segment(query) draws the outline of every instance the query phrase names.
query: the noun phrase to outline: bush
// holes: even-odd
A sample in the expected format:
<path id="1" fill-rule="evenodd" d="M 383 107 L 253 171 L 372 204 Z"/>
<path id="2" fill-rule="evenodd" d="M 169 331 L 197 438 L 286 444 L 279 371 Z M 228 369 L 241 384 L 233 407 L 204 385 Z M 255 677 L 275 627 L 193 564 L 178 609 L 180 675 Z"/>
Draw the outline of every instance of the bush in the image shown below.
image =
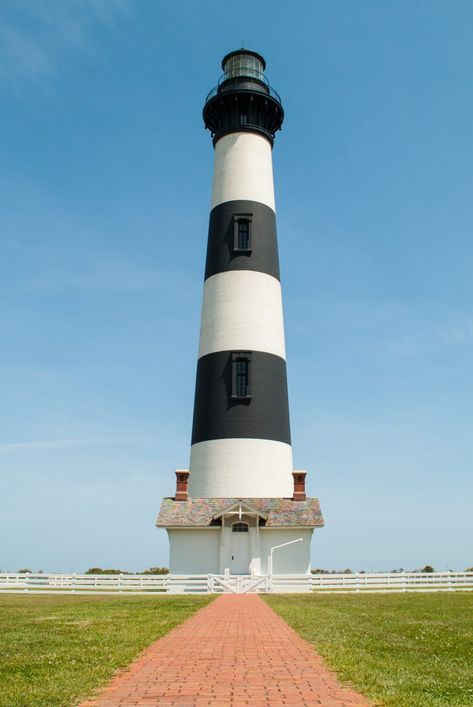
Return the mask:
<path id="1" fill-rule="evenodd" d="M 435 572 L 434 568 L 430 565 L 426 565 L 425 567 L 420 570 L 420 572 L 425 573 L 431 573 Z"/>
<path id="2" fill-rule="evenodd" d="M 140 574 L 147 575 L 161 575 L 168 574 L 170 570 L 166 567 L 152 567 L 150 568 L 145 570 Z"/>
<path id="3" fill-rule="evenodd" d="M 93 567 L 88 569 L 85 573 L 86 574 L 110 574 L 108 575 L 130 574 L 129 572 L 118 569 L 105 569 L 97 567 Z"/>
<path id="4" fill-rule="evenodd" d="M 164 575 L 169 573 L 169 569 L 166 567 L 152 567 L 145 570 L 141 572 L 130 572 L 118 569 L 114 569 L 112 568 L 106 569 L 99 567 L 90 567 L 84 574 L 98 574 L 117 575 L 121 574 L 126 575 L 131 574 L 154 575 Z"/>
<path id="5" fill-rule="evenodd" d="M 326 570 L 321 568 L 311 569 L 311 574 L 325 574 L 351 574 L 353 573 L 351 569 L 347 568 L 342 570 Z M 363 570 L 362 573 L 366 573 Z"/>

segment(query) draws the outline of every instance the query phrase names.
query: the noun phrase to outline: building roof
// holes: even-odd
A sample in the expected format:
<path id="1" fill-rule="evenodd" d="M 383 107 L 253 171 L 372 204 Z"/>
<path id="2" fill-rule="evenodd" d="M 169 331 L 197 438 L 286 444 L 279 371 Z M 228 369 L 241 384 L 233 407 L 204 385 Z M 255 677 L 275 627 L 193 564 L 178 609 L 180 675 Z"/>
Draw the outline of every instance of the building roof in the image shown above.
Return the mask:
<path id="1" fill-rule="evenodd" d="M 308 498 L 304 501 L 296 501 L 285 498 L 197 498 L 193 497 L 185 501 L 175 501 L 173 497 L 163 499 L 156 523 L 157 527 L 209 527 L 213 521 L 236 506 L 242 505 L 242 513 L 257 512 L 265 521 L 265 527 L 303 526 L 310 527 L 322 527 L 324 523 L 318 498 Z"/>

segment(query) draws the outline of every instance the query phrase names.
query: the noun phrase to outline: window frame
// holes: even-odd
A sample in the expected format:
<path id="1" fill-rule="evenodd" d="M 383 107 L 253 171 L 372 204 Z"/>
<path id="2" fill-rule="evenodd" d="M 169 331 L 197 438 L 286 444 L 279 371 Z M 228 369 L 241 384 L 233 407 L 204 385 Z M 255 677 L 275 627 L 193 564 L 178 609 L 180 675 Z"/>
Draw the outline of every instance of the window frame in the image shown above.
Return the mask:
<path id="1" fill-rule="evenodd" d="M 240 254 L 250 254 L 252 251 L 252 214 L 233 214 L 233 252 Z M 246 248 L 240 248 L 240 223 L 246 223 L 248 228 L 248 240 Z"/>
<path id="2" fill-rule="evenodd" d="M 241 351 L 231 353 L 232 375 L 231 399 L 235 401 L 250 401 L 251 399 L 251 352 L 249 351 Z M 241 363 L 242 361 L 246 361 L 246 394 L 242 395 L 238 394 L 239 385 L 238 384 L 238 363 Z"/>

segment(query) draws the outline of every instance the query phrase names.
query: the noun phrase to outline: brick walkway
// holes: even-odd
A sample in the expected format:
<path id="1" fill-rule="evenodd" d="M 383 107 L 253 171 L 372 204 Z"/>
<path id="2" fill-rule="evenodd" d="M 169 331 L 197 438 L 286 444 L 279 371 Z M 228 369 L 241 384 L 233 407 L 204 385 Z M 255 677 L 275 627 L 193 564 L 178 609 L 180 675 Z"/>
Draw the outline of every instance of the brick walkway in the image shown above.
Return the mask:
<path id="1" fill-rule="evenodd" d="M 223 595 L 144 651 L 128 668 L 117 675 L 96 701 L 83 703 L 82 707 L 127 707 L 132 705 L 194 707 L 211 705 L 219 707 L 272 707 L 287 705 L 294 707 L 321 705 L 325 707 L 364 707 L 370 704 L 364 697 L 342 686 L 307 642 L 302 639 L 256 595 Z"/>

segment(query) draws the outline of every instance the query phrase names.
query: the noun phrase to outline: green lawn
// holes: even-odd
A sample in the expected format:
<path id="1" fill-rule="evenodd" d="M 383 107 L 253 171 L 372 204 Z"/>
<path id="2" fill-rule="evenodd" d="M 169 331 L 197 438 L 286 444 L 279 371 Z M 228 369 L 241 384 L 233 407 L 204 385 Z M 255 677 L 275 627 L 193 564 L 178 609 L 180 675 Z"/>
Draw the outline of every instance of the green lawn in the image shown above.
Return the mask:
<path id="1" fill-rule="evenodd" d="M 209 602 L 212 598 L 195 596 L 176 597 L 148 596 L 136 597 L 21 595 L 2 595 L 0 601 L 0 707 L 24 707 L 33 705 L 40 707 L 65 707 L 76 704 L 78 699 L 91 695 L 96 688 L 106 684 L 117 668 L 127 665 L 140 651 Z"/>
<path id="2" fill-rule="evenodd" d="M 348 681 L 377 704 L 399 707 L 448 707 L 473 705 L 473 594 L 465 593 L 448 594 L 442 593 L 363 595 L 276 595 L 265 598 L 268 604 L 305 638 L 310 641 L 342 679 Z"/>

